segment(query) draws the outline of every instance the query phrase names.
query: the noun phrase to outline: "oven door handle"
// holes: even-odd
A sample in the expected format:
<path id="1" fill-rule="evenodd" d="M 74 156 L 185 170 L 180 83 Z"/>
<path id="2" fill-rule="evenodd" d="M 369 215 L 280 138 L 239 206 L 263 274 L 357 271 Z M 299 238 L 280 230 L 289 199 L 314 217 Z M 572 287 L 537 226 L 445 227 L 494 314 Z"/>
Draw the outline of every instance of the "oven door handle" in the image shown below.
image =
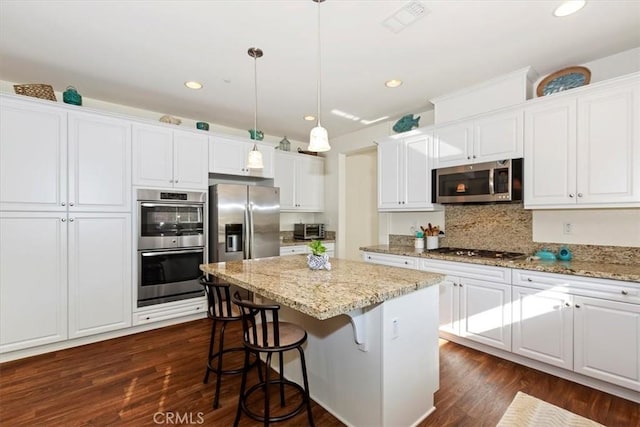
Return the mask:
<path id="1" fill-rule="evenodd" d="M 201 207 L 203 206 L 203 203 L 201 203 L 195 202 L 191 204 L 177 203 L 155 203 L 143 202 L 139 204 L 143 207 L 148 207 L 152 208 L 157 207 L 182 207 L 186 208 Z"/>
<path id="2" fill-rule="evenodd" d="M 145 257 L 162 256 L 169 255 L 184 254 L 199 253 L 203 253 L 205 249 L 193 249 L 191 250 L 180 250 L 172 251 L 150 252 L 141 252 L 141 256 Z"/>

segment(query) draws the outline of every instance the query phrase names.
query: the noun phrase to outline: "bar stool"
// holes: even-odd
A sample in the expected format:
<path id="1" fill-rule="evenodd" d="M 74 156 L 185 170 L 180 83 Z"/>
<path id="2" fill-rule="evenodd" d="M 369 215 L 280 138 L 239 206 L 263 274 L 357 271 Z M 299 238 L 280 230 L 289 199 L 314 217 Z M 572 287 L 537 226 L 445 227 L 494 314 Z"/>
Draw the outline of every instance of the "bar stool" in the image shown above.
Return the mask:
<path id="1" fill-rule="evenodd" d="M 227 283 L 219 283 L 212 281 L 208 281 L 204 275 L 200 279 L 200 283 L 204 288 L 207 297 L 208 303 L 207 317 L 212 319 L 212 324 L 208 355 L 206 370 L 203 383 L 208 383 L 210 373 L 213 372 L 217 374 L 216 383 L 216 388 L 213 403 L 213 408 L 217 409 L 219 405 L 219 397 L 221 385 L 221 377 L 225 374 L 238 374 L 244 371 L 247 365 L 234 369 L 223 369 L 223 355 L 227 353 L 245 351 L 243 347 L 224 348 L 224 336 L 227 323 L 232 322 L 241 321 L 242 317 L 241 313 L 238 307 L 232 303 L 230 293 L 230 285 Z M 214 344 L 218 327 L 218 323 L 220 323 L 220 333 L 218 345 L 218 350 L 214 352 Z M 247 369 L 257 362 L 257 359 L 250 363 Z"/>
<path id="2" fill-rule="evenodd" d="M 307 338 L 307 333 L 303 328 L 291 323 L 279 321 L 278 314 L 280 306 L 276 304 L 272 305 L 257 304 L 250 301 L 241 299 L 239 293 L 235 291 L 232 300 L 240 309 L 242 317 L 243 335 L 243 344 L 245 348 L 245 369 L 242 375 L 241 387 L 237 412 L 233 426 L 238 426 L 242 412 L 257 421 L 263 422 L 266 427 L 271 422 L 287 420 L 297 415 L 306 408 L 310 427 L 314 425 L 311 409 L 308 381 L 304 353 L 302 346 Z M 284 386 L 288 385 L 300 392 L 302 399 L 300 404 L 292 410 L 282 415 L 276 416 L 270 416 L 270 400 L 269 389 L 271 384 L 278 384 L 280 389 L 280 406 L 285 407 Z M 297 384 L 284 378 L 283 356 L 285 352 L 294 349 L 299 352 L 301 363 L 304 388 Z M 251 353 L 258 355 L 266 352 L 266 357 L 264 381 L 261 374 L 259 383 L 246 390 L 246 379 Z M 247 402 L 252 393 L 260 389 L 264 390 L 264 415 L 260 415 L 248 408 Z M 270 380 L 271 359 L 274 353 L 278 354 L 280 372 L 277 379 Z"/>

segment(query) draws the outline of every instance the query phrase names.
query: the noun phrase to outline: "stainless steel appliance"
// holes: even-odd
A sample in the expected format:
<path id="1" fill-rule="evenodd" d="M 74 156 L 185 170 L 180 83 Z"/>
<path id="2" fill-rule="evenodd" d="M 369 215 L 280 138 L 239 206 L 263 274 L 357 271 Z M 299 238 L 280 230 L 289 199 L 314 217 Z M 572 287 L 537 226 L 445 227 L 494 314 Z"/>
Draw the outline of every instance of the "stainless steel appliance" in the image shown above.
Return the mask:
<path id="1" fill-rule="evenodd" d="M 297 239 L 308 240 L 319 239 L 323 239 L 326 237 L 325 226 L 324 224 L 310 224 L 298 223 L 294 225 L 294 238 Z"/>
<path id="2" fill-rule="evenodd" d="M 205 208 L 206 192 L 193 192 L 181 191 L 171 192 L 160 190 L 138 189 L 137 195 L 138 265 L 138 307 L 191 298 L 205 294 L 198 280 L 201 275 L 199 265 L 205 263 L 205 233 L 204 226 L 206 219 Z"/>
<path id="3" fill-rule="evenodd" d="M 280 218 L 280 205 L 279 188 L 273 187 L 238 185 L 240 184 L 218 184 L 209 187 L 209 256 L 210 262 L 218 262 L 276 256 L 279 256 L 280 244 L 279 238 Z"/>
<path id="4" fill-rule="evenodd" d="M 506 160 L 437 169 L 433 171 L 432 183 L 433 187 L 432 197 L 435 203 L 467 203 L 490 202 L 509 202 L 522 200 L 522 179 L 523 164 L 522 159 L 510 159 Z"/>

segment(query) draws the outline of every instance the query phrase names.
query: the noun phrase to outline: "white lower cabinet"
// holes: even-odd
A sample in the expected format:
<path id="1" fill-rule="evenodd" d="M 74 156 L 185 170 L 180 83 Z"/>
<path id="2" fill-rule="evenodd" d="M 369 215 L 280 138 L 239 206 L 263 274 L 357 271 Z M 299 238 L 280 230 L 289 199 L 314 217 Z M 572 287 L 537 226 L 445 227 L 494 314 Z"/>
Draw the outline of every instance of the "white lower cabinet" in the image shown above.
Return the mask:
<path id="1" fill-rule="evenodd" d="M 0 212 L 0 353 L 8 352 L 66 340 L 68 335 L 67 320 L 67 223 L 62 221 L 64 214 L 55 212 Z"/>
<path id="2" fill-rule="evenodd" d="M 70 216 L 68 253 L 69 259 L 69 338 L 75 338 L 123 328 L 131 326 L 132 306 L 132 294 L 131 265 L 132 261 L 131 220 L 130 214 L 93 214 L 83 213 Z"/>
<path id="3" fill-rule="evenodd" d="M 513 341 L 512 352 L 556 366 L 567 369 L 573 369 L 573 318 L 571 296 L 564 293 L 547 290 L 532 289 L 513 285 L 512 294 L 512 310 L 513 320 L 512 337 Z"/>
<path id="4" fill-rule="evenodd" d="M 288 246 L 280 246 L 280 256 L 285 256 L 311 253 L 310 248 L 306 245 L 292 245 Z M 335 256 L 335 243 L 323 243 L 326 248 L 326 254 L 331 258 Z"/>
<path id="5" fill-rule="evenodd" d="M 4 353 L 131 326 L 131 215 L 127 213 L 77 213 L 69 214 L 61 212 L 0 212 L 0 353 Z"/>
<path id="6" fill-rule="evenodd" d="M 444 281 L 440 283 L 440 330 L 487 345 L 509 351 L 511 350 L 511 313 L 509 303 L 511 299 L 511 291 L 509 270 L 505 268 L 482 266 L 444 261 L 422 259 L 420 265 L 420 269 L 440 273 L 447 275 Z"/>
<path id="7" fill-rule="evenodd" d="M 580 374 L 636 390 L 640 390 L 640 284 L 627 282 L 515 270 L 512 303 L 514 321 L 513 334 L 513 352 L 540 361 L 574 371 Z"/>
<path id="8" fill-rule="evenodd" d="M 574 371 L 578 373 L 630 388 L 640 392 L 640 305 L 576 296 L 574 300 Z"/>

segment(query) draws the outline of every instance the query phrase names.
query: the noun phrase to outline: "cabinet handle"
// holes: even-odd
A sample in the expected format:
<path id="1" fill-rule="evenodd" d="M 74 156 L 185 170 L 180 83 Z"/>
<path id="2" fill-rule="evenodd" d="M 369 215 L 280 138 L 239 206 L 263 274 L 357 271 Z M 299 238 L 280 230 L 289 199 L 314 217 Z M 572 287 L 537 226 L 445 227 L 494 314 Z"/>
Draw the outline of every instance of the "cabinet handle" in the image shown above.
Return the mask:
<path id="1" fill-rule="evenodd" d="M 408 261 L 404 261 L 404 264 L 407 265 L 408 265 Z"/>
<path id="2" fill-rule="evenodd" d="M 174 180 L 174 183 L 178 183 L 179 181 L 178 180 Z"/>
<path id="3" fill-rule="evenodd" d="M 459 286 L 458 285 L 458 284 L 454 282 L 453 285 L 455 287 Z"/>
<path id="4" fill-rule="evenodd" d="M 570 193 L 569 196 L 570 198 L 574 198 L 574 194 L 572 193 Z"/>
<path id="5" fill-rule="evenodd" d="M 62 201 L 61 206 L 66 206 L 66 204 L 67 203 L 63 202 Z"/>
<path id="6" fill-rule="evenodd" d="M 69 218 L 69 222 L 74 222 L 74 218 Z"/>
<path id="7" fill-rule="evenodd" d="M 458 285 L 461 287 L 463 287 L 463 284 L 461 283 Z"/>
<path id="8" fill-rule="evenodd" d="M 475 159 L 476 157 L 476 155 L 473 155 L 472 158 Z"/>
<path id="9" fill-rule="evenodd" d="M 576 309 L 577 308 L 580 308 L 581 306 L 579 304 L 575 304 Z"/>
<path id="10" fill-rule="evenodd" d="M 565 302 L 565 307 L 569 307 L 572 305 L 568 302 Z"/>
<path id="11" fill-rule="evenodd" d="M 621 293 L 623 295 L 628 295 L 628 291 L 626 290 L 622 290 Z"/>
<path id="12" fill-rule="evenodd" d="M 61 218 L 61 222 L 66 222 L 66 218 Z"/>
<path id="13" fill-rule="evenodd" d="M 583 194 L 582 193 L 578 193 L 577 195 L 579 198 L 583 197 Z"/>
<path id="14" fill-rule="evenodd" d="M 527 278 L 528 283 L 529 282 L 532 282 L 532 279 L 531 278 Z"/>
<path id="15" fill-rule="evenodd" d="M 173 183 L 173 180 L 169 180 L 169 183 Z"/>
<path id="16" fill-rule="evenodd" d="M 70 202 L 69 205 L 70 206 L 74 206 L 74 202 Z"/>
<path id="17" fill-rule="evenodd" d="M 467 156 L 467 159 L 471 159 L 471 157 L 469 156 Z"/>

